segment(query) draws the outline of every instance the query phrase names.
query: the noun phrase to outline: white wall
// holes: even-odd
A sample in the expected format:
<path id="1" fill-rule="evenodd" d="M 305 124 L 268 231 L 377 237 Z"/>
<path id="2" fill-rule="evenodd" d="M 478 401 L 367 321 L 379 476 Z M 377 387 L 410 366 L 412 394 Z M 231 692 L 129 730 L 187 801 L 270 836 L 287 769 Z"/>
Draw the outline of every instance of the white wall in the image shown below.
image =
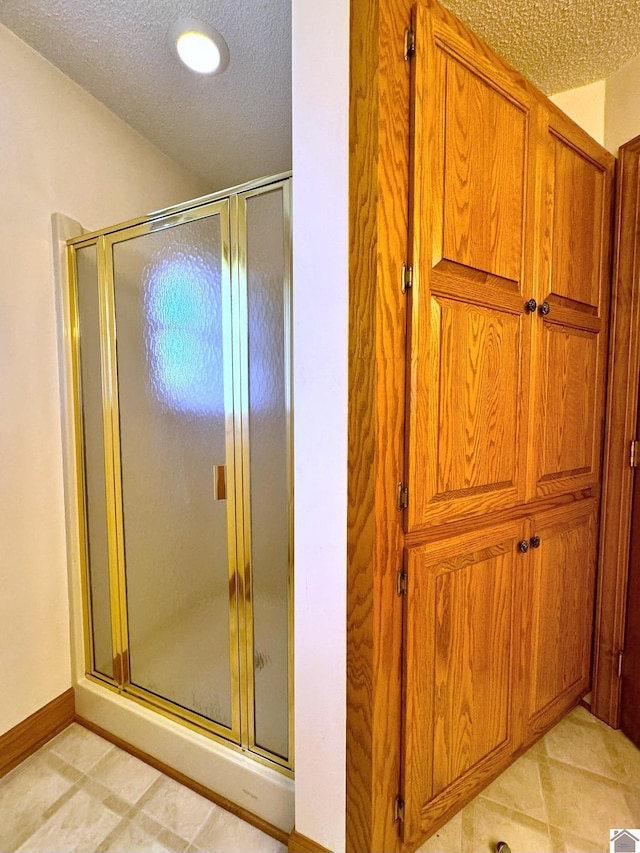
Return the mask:
<path id="1" fill-rule="evenodd" d="M 175 164 L 6 29 L 0 25 L 0 553 L 0 674 L 5 701 L 0 702 L 0 734 L 6 731 L 71 686 L 59 391 L 51 232 L 51 213 L 63 212 L 91 229 L 120 221 L 205 193 L 209 189 Z"/>
<path id="2" fill-rule="evenodd" d="M 347 399 L 348 269 L 348 184 L 349 0 L 327 0 L 323 3 L 293 3 L 294 352 L 296 567 L 295 618 L 295 681 L 296 830 L 334 851 L 345 850 L 346 606 Z"/>
<path id="3" fill-rule="evenodd" d="M 618 147 L 640 134 L 640 55 L 628 62 L 606 79 L 552 96 L 551 100 L 555 103 L 601 144 L 616 155 Z"/>
<path id="4" fill-rule="evenodd" d="M 625 64 L 616 72 L 608 77 L 606 81 L 605 146 L 615 154 L 619 146 L 629 141 L 640 134 L 640 55 Z"/>
<path id="5" fill-rule="evenodd" d="M 553 95 L 550 99 L 598 142 L 603 146 L 605 142 L 605 81 L 603 80 Z"/>

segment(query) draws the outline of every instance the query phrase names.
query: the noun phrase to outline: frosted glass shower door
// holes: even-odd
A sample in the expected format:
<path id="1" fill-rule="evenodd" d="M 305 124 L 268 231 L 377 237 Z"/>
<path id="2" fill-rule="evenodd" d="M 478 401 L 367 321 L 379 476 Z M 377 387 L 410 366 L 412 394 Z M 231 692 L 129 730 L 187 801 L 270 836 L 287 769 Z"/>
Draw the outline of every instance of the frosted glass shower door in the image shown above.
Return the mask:
<path id="1" fill-rule="evenodd" d="M 237 336 L 242 340 L 243 356 L 244 477 L 245 561 L 251 569 L 244 611 L 250 640 L 248 652 L 249 686 L 248 709 L 251 748 L 254 752 L 290 762 L 292 750 L 292 716 L 287 712 L 292 703 L 291 608 L 292 572 L 292 435 L 290 343 L 291 257 L 290 234 L 290 181 L 240 193 L 238 200 L 240 278 L 242 324 Z"/>
<path id="2" fill-rule="evenodd" d="M 224 200 L 197 211 L 115 233 L 106 239 L 112 257 L 114 366 L 117 382 L 114 416 L 119 445 L 116 449 L 116 489 L 120 489 L 120 584 L 123 591 L 125 690 L 181 708 L 184 716 L 199 715 L 237 738 L 239 727 L 235 561 L 234 442 L 228 202 Z"/>
<path id="3" fill-rule="evenodd" d="M 289 775 L 293 773 L 293 504 L 291 346 L 291 178 L 285 175 L 254 182 L 69 240 L 69 315 L 75 401 L 75 434 L 87 677 Z"/>

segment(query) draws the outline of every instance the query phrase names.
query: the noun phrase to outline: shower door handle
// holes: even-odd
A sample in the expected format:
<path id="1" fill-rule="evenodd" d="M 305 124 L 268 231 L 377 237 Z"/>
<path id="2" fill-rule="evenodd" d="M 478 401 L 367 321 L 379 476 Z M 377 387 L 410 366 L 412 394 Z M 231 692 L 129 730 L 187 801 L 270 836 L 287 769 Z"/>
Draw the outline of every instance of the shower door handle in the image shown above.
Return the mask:
<path id="1" fill-rule="evenodd" d="M 213 471 L 214 483 L 214 500 L 218 501 L 222 500 L 226 500 L 226 465 L 214 465 Z"/>

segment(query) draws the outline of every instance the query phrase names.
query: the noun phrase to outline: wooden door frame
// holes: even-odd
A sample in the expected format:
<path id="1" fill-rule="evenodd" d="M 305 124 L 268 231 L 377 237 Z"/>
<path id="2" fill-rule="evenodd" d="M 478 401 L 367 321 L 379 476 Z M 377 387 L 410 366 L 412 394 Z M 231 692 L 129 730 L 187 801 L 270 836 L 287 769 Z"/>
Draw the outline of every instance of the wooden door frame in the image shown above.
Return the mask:
<path id="1" fill-rule="evenodd" d="M 640 705 L 640 679 L 638 675 L 640 671 L 640 557 L 639 553 L 640 539 L 640 479 L 636 470 L 633 479 L 633 489 L 631 513 L 631 527 L 629 541 L 628 581 L 625 614 L 624 637 L 624 656 L 620 679 L 620 703 L 619 724 L 621 731 L 640 749 L 640 717 L 637 712 Z M 640 433 L 640 422 L 636 428 Z"/>
<path id="2" fill-rule="evenodd" d="M 600 718 L 615 728 L 619 727 L 621 688 L 618 659 L 624 643 L 634 469 L 630 465 L 630 442 L 637 438 L 638 392 L 640 361 L 640 150 L 640 135 L 620 148 L 617 169 L 615 214 L 616 232 L 614 240 L 608 380 L 601 515 L 600 558 L 596 611 L 592 700 L 592 711 Z"/>

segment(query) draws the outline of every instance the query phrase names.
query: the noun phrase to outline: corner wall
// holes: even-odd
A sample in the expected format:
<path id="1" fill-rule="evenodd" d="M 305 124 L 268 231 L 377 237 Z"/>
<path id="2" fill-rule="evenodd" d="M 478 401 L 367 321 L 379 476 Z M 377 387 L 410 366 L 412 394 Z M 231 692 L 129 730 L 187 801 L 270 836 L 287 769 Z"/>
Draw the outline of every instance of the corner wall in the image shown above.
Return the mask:
<path id="1" fill-rule="evenodd" d="M 4 27 L 0 25 L 0 154 L 1 174 L 0 211 L 0 446 L 2 450 L 0 485 L 0 667 L 5 700 L 0 705 L 0 735 L 71 687 L 69 620 L 56 327 L 52 257 L 51 214 L 61 211 L 91 229 L 120 221 L 205 193 L 210 189 L 173 162 Z"/>
<path id="2" fill-rule="evenodd" d="M 606 84 L 604 79 L 593 83 L 550 96 L 550 100 L 554 103 L 596 140 L 600 145 L 605 145 L 605 96 Z"/>
<path id="3" fill-rule="evenodd" d="M 587 85 L 553 95 L 550 99 L 595 139 L 616 156 L 619 147 L 640 134 L 640 55 L 628 62 L 606 79 Z"/>
<path id="4" fill-rule="evenodd" d="M 349 0 L 327 0 L 323 3 L 293 3 L 293 159 L 295 494 L 295 695 L 296 831 L 333 851 L 345 850 L 346 674 L 347 407 L 348 328 Z"/>
<path id="5" fill-rule="evenodd" d="M 628 62 L 606 80 L 605 137 L 605 146 L 616 155 L 618 147 L 640 134 L 640 55 Z"/>

